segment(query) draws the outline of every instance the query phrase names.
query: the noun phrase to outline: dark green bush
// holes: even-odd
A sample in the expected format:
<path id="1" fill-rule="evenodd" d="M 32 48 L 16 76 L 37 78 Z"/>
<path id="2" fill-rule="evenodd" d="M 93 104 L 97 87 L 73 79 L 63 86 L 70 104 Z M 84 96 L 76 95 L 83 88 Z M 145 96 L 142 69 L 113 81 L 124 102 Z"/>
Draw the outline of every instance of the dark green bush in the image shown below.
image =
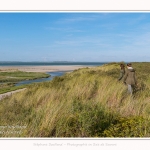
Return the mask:
<path id="1" fill-rule="evenodd" d="M 148 121 L 141 117 L 131 117 L 129 118 L 120 118 L 115 121 L 116 122 L 112 124 L 109 128 L 104 131 L 103 136 L 106 137 L 146 137 L 149 133 L 150 129 L 149 131 Z"/>

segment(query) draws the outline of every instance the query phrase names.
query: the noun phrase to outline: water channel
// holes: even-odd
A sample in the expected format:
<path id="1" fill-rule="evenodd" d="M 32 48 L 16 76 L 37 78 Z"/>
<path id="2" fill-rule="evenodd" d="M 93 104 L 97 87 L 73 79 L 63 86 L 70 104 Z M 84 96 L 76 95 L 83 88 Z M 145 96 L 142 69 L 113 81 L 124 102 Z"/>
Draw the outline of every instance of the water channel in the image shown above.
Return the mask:
<path id="1" fill-rule="evenodd" d="M 57 76 L 61 76 L 65 74 L 67 72 L 71 72 L 69 71 L 60 71 L 56 72 L 48 72 L 46 73 L 50 75 L 51 76 L 47 78 L 43 78 L 32 80 L 27 80 L 21 81 L 14 85 L 17 86 L 28 84 L 40 82 L 50 81 L 51 80 L 55 77 Z"/>

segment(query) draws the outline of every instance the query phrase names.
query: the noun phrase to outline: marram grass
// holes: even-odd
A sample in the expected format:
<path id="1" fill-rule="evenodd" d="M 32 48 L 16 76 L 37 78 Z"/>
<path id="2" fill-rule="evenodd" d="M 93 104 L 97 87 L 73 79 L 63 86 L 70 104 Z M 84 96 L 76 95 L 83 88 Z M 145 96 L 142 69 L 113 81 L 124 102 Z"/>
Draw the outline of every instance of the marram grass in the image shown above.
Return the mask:
<path id="1" fill-rule="evenodd" d="M 150 97 L 149 86 L 150 84 L 147 69 L 144 73 L 144 69 L 150 63 L 133 63 L 136 67 L 139 87 L 138 88 L 132 97 L 127 93 L 127 87 L 122 82 L 118 82 L 117 79 L 119 75 L 119 64 L 115 63 L 111 63 L 103 66 L 97 67 L 79 69 L 60 77 L 56 77 L 50 82 L 37 83 L 29 86 L 25 91 L 15 94 L 10 98 L 6 98 L 0 101 L 0 136 L 3 137 L 149 137 L 150 135 L 149 125 L 150 103 Z M 143 74 L 139 71 L 142 66 Z"/>

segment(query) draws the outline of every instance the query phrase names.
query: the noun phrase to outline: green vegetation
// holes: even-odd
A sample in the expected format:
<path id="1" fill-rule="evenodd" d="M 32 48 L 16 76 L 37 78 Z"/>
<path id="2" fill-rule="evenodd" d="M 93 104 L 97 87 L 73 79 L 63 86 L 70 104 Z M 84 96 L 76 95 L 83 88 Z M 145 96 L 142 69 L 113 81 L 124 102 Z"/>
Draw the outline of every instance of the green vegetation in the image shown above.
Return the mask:
<path id="1" fill-rule="evenodd" d="M 32 84 L 28 86 L 27 90 L 13 95 L 9 98 L 0 101 L 0 136 L 3 137 L 150 137 L 150 130 L 149 126 L 150 120 L 150 77 L 149 73 L 150 69 L 150 63 L 133 63 L 133 67 L 135 68 L 138 82 L 138 86 L 135 90 L 134 95 L 131 97 L 127 92 L 127 87 L 121 82 L 117 81 L 120 71 L 119 63 L 111 63 L 102 66 L 96 67 L 79 69 L 60 77 L 55 77 L 52 81 L 48 82 Z"/>
<path id="2" fill-rule="evenodd" d="M 14 86 L 15 84 L 16 83 L 23 80 L 31 80 L 40 78 L 44 78 L 49 77 L 49 75 L 44 73 L 40 73 L 28 72 L 16 71 L 13 71 L 9 72 L 0 72 L 0 94 L 15 90 L 18 89 L 26 87 L 24 86 L 20 86 L 16 87 Z"/>
<path id="3" fill-rule="evenodd" d="M 131 117 L 127 118 L 121 118 L 117 120 L 116 120 L 114 124 L 110 125 L 110 127 L 104 131 L 103 135 L 106 137 L 144 137 L 146 135 L 147 131 L 146 131 L 149 127 L 149 123 L 147 122 L 146 121 L 144 118 L 140 117 Z"/>

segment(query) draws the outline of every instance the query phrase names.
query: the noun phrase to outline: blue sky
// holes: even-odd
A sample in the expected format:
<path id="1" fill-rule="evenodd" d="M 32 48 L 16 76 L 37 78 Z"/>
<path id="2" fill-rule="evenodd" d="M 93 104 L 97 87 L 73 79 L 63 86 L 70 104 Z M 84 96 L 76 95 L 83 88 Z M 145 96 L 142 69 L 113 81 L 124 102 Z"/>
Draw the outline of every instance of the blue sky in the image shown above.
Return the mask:
<path id="1" fill-rule="evenodd" d="M 32 13 L 28 12 L 21 12 L 15 13 L 9 12 L 5 13 L 1 12 L 0 15 L 0 61 L 86 61 L 96 62 L 111 61 L 150 61 L 150 13 L 138 12 L 69 12 L 36 12 Z"/>

